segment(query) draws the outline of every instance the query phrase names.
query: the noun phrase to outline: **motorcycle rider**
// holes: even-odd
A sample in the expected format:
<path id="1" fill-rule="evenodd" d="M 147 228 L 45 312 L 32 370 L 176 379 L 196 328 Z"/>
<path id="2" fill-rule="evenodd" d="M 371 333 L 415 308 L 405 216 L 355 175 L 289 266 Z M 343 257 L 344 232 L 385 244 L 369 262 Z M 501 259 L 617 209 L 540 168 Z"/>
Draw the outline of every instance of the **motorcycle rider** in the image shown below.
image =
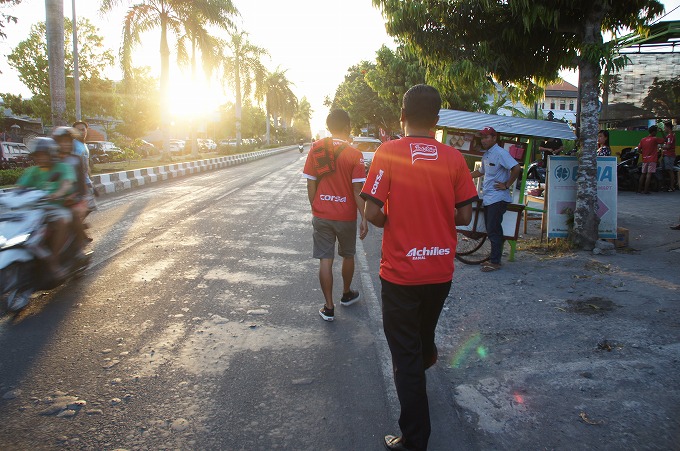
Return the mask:
<path id="1" fill-rule="evenodd" d="M 17 181 L 17 186 L 25 188 L 34 188 L 48 192 L 46 199 L 50 207 L 46 209 L 47 220 L 49 224 L 48 245 L 51 252 L 46 261 L 51 272 L 55 278 L 60 279 L 65 276 L 65 270 L 59 266 L 59 255 L 66 241 L 69 226 L 72 220 L 72 212 L 64 206 L 65 199 L 72 190 L 77 177 L 72 167 L 58 160 L 59 145 L 51 138 L 37 138 L 30 142 L 31 156 L 36 164 L 26 169 Z"/>
<path id="2" fill-rule="evenodd" d="M 82 159 L 78 156 L 74 154 L 76 138 L 79 136 L 79 132 L 74 128 L 61 126 L 54 129 L 52 134 L 53 138 L 59 146 L 59 157 L 63 163 L 72 166 L 76 174 L 76 182 L 74 186 L 75 189 L 70 193 L 65 203 L 71 210 L 73 214 L 73 226 L 77 246 L 81 254 L 84 246 L 85 242 L 90 241 L 85 231 L 84 220 L 89 211 L 86 197 L 88 192 L 86 183 L 87 177 L 87 169 L 84 165 Z"/>

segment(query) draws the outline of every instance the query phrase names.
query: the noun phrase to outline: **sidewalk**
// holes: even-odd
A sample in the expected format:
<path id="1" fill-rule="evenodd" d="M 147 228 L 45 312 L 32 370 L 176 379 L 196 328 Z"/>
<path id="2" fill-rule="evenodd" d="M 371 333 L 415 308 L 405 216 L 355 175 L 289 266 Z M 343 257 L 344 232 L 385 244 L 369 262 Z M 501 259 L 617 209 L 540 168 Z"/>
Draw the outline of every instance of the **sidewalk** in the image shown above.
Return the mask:
<path id="1" fill-rule="evenodd" d="M 539 255 L 519 250 L 515 263 L 504 260 L 503 270 L 483 274 L 478 267 L 456 263 L 453 298 L 447 302 L 440 321 L 437 340 L 442 358 L 429 380 L 450 391 L 461 420 L 440 418 L 434 409 L 431 450 L 460 449 L 564 449 L 678 449 L 680 441 L 680 232 L 668 229 L 680 220 L 680 193 L 654 193 L 648 196 L 620 191 L 618 199 L 618 225 L 629 229 L 630 245 L 613 256 L 597 256 L 584 251 L 562 255 Z M 462 428 L 467 443 L 446 443 L 452 428 Z M 532 221 L 530 228 L 538 237 L 538 221 Z"/>

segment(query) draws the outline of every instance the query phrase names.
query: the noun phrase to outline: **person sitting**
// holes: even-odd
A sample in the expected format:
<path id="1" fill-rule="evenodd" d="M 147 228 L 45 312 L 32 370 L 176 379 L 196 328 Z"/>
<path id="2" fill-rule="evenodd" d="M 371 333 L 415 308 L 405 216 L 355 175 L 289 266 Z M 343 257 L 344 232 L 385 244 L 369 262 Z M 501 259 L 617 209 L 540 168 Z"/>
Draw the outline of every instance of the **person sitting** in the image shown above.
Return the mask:
<path id="1" fill-rule="evenodd" d="M 559 155 L 564 149 L 563 144 L 561 139 L 557 138 L 547 138 L 544 143 L 539 146 L 539 151 L 543 152 L 543 157 L 542 161 L 543 167 L 547 169 L 548 163 L 548 157 L 551 155 Z"/>
<path id="2" fill-rule="evenodd" d="M 49 225 L 48 242 L 50 253 L 46 260 L 50 271 L 55 278 L 60 279 L 65 278 L 65 270 L 59 266 L 59 256 L 66 241 L 68 228 L 72 220 L 72 215 L 70 209 L 64 207 L 64 203 L 67 196 L 72 190 L 76 175 L 72 167 L 56 160 L 59 146 L 52 138 L 37 138 L 29 143 L 30 154 L 36 165 L 26 169 L 17 181 L 18 186 L 24 188 L 34 188 L 47 192 L 46 199 L 49 205 L 46 212 Z"/>
<path id="3" fill-rule="evenodd" d="M 73 225 L 77 247 L 82 251 L 84 247 L 85 242 L 89 241 L 85 231 L 84 220 L 89 211 L 87 200 L 88 189 L 87 188 L 87 168 L 84 166 L 82 158 L 74 154 L 76 139 L 79 135 L 78 131 L 71 127 L 58 127 L 53 131 L 52 136 L 59 147 L 58 155 L 62 163 L 70 165 L 73 169 L 76 175 L 76 182 L 72 191 L 69 195 L 66 201 L 66 205 L 70 208 L 73 214 Z"/>

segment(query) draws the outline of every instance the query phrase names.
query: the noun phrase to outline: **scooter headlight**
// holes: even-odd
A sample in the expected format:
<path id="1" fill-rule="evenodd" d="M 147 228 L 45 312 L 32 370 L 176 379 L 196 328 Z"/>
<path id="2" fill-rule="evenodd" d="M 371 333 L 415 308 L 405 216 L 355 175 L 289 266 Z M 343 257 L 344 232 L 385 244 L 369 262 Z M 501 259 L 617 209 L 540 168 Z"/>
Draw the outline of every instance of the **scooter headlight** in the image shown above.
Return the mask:
<path id="1" fill-rule="evenodd" d="M 21 234 L 8 239 L 0 235 L 0 249 L 6 249 L 20 245 L 27 241 L 31 234 L 25 233 L 27 234 Z"/>

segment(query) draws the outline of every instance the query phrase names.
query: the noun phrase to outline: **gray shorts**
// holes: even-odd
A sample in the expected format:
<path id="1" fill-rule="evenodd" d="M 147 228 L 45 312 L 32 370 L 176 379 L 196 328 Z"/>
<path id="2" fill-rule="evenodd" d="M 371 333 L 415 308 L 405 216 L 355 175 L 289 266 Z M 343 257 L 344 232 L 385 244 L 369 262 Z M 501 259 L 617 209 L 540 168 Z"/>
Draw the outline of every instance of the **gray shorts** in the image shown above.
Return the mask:
<path id="1" fill-rule="evenodd" d="M 72 215 L 71 210 L 65 207 L 60 207 L 51 205 L 47 208 L 45 208 L 47 219 L 48 222 L 52 222 L 60 220 L 63 220 L 67 222 L 72 222 Z"/>
<path id="2" fill-rule="evenodd" d="M 337 238 L 338 244 L 338 254 L 342 257 L 354 257 L 356 250 L 356 234 L 357 227 L 356 220 L 352 221 L 336 221 L 313 217 L 313 257 L 320 259 L 333 259 L 335 255 L 335 243 Z"/>
<path id="3" fill-rule="evenodd" d="M 663 156 L 663 166 L 664 170 L 672 170 L 674 166 L 675 158 L 677 157 L 671 156 Z"/>

